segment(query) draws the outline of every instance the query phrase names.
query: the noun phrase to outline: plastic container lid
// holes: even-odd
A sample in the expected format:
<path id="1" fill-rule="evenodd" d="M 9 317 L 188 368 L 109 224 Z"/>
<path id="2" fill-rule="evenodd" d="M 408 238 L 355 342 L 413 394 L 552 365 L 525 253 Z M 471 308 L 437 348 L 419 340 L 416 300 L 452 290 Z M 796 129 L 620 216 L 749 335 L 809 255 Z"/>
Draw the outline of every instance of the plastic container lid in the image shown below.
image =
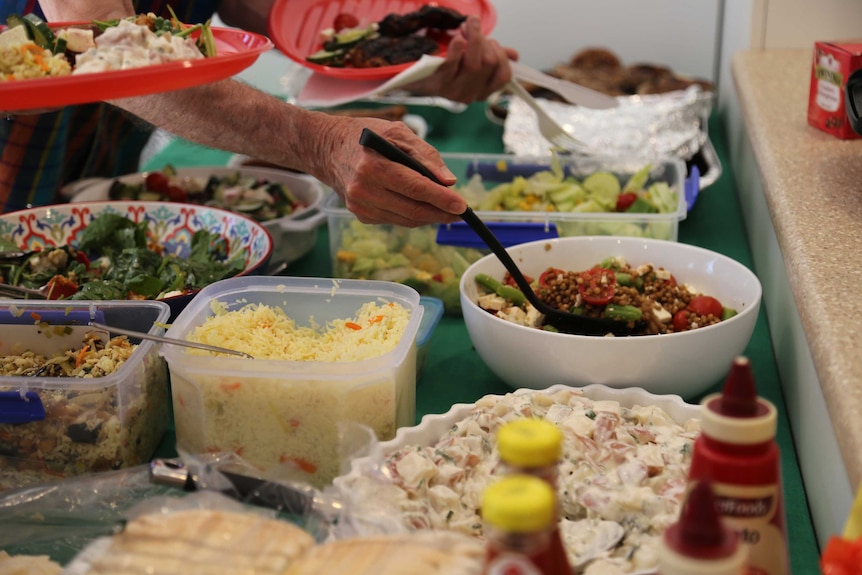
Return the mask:
<path id="1" fill-rule="evenodd" d="M 497 446 L 501 459 L 510 465 L 525 468 L 537 468 L 555 465 L 561 456 L 563 438 L 562 433 L 557 426 L 543 419 L 529 418 L 510 421 L 500 428 L 497 434 Z"/>
<path id="2" fill-rule="evenodd" d="M 418 328 L 417 341 L 417 346 L 422 347 L 426 345 L 431 337 L 444 312 L 444 305 L 442 300 L 435 297 L 425 296 L 421 296 L 419 301 L 424 310 L 423 316 Z"/>
<path id="3" fill-rule="evenodd" d="M 556 514 L 556 504 L 555 493 L 548 483 L 535 477 L 524 475 L 510 475 L 499 480 L 484 491 L 481 509 L 483 519 L 489 525 L 501 530 L 514 533 L 533 533 L 547 528 L 554 523 Z"/>

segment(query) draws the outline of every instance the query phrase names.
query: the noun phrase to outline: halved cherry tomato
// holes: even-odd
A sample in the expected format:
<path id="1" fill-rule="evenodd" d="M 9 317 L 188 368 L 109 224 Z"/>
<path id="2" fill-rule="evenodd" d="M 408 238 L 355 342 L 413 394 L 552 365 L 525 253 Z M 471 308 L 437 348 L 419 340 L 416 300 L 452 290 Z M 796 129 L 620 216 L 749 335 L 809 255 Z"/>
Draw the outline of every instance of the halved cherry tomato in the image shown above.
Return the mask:
<path id="1" fill-rule="evenodd" d="M 549 287 L 548 283 L 548 279 L 564 273 L 564 270 L 557 268 L 547 268 L 539 277 L 538 282 L 539 286 L 544 287 Z"/>
<path id="2" fill-rule="evenodd" d="M 581 272 L 578 287 L 581 298 L 588 304 L 598 306 L 605 305 L 611 302 L 615 294 L 616 277 L 612 270 L 600 268 L 592 268 L 592 269 Z"/>
<path id="3" fill-rule="evenodd" d="M 167 197 L 172 201 L 177 202 L 184 202 L 188 200 L 188 195 L 186 191 L 182 188 L 178 186 L 174 185 L 169 185 L 164 192 Z"/>
<path id="4" fill-rule="evenodd" d="M 78 291 L 78 285 L 74 282 L 66 277 L 58 274 L 52 277 L 47 283 L 48 287 L 47 298 L 50 300 L 54 300 L 71 297 L 73 295 Z"/>
<path id="5" fill-rule="evenodd" d="M 704 295 L 694 296 L 687 307 L 692 312 L 701 316 L 706 316 L 711 315 L 717 318 L 721 318 L 723 309 L 723 307 L 719 301 L 713 297 Z"/>
<path id="6" fill-rule="evenodd" d="M 673 315 L 672 319 L 672 323 L 674 331 L 678 332 L 683 331 L 689 328 L 689 310 L 679 310 Z"/>
<path id="7" fill-rule="evenodd" d="M 678 285 L 676 278 L 671 274 L 670 277 L 666 282 L 669 286 L 674 287 Z"/>
<path id="8" fill-rule="evenodd" d="M 627 192 L 619 195 L 617 199 L 616 206 L 616 212 L 623 212 L 627 210 L 637 199 L 637 194 L 632 192 Z"/>
<path id="9" fill-rule="evenodd" d="M 91 262 L 87 256 L 81 251 L 75 249 L 75 260 L 83 265 L 87 268 L 89 268 Z"/>
<path id="10" fill-rule="evenodd" d="M 517 288 L 518 286 L 516 282 L 512 276 L 507 272 L 504 277 L 503 283 L 506 285 Z M 524 278 L 528 283 L 532 283 L 533 279 L 528 275 L 524 274 Z"/>
<path id="11" fill-rule="evenodd" d="M 335 16 L 333 23 L 333 28 L 337 33 L 345 29 L 354 28 L 359 25 L 359 20 L 355 15 L 348 13 L 340 13 Z"/>
<path id="12" fill-rule="evenodd" d="M 160 172 L 150 172 L 145 179 L 145 185 L 148 190 L 159 193 L 165 193 L 167 190 L 170 182 L 168 176 Z"/>

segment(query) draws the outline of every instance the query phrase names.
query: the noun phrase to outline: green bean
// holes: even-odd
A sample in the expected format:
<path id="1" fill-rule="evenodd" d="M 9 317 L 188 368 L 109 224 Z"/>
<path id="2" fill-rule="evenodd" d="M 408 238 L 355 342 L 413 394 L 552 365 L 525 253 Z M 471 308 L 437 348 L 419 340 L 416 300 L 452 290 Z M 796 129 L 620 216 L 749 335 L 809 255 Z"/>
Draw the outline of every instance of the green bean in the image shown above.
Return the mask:
<path id="1" fill-rule="evenodd" d="M 526 296 L 518 289 L 504 284 L 489 275 L 480 273 L 476 275 L 476 279 L 477 283 L 490 290 L 502 297 L 510 301 L 515 305 L 521 307 L 526 303 Z"/>
<path id="2" fill-rule="evenodd" d="M 724 307 L 722 311 L 721 317 L 721 321 L 727 320 L 728 319 L 734 316 L 738 313 L 735 309 L 731 308 Z"/>
<path id="3" fill-rule="evenodd" d="M 627 305 L 616 305 L 610 304 L 605 309 L 604 313 L 605 317 L 618 320 L 627 321 L 635 321 L 641 319 L 642 315 L 642 310 L 636 307 Z"/>
<path id="4" fill-rule="evenodd" d="M 483 273 L 476 274 L 476 282 L 480 285 L 496 293 L 499 287 L 503 285 L 501 282 L 492 277 L 488 275 Z"/>
<path id="5" fill-rule="evenodd" d="M 526 297 L 520 290 L 512 286 L 502 285 L 500 289 L 497 293 L 501 296 L 512 302 L 515 306 L 523 307 L 526 302 Z"/>
<path id="6" fill-rule="evenodd" d="M 634 285 L 634 279 L 632 274 L 624 272 L 616 272 L 615 274 L 616 280 L 619 285 L 626 286 L 630 286 Z"/>

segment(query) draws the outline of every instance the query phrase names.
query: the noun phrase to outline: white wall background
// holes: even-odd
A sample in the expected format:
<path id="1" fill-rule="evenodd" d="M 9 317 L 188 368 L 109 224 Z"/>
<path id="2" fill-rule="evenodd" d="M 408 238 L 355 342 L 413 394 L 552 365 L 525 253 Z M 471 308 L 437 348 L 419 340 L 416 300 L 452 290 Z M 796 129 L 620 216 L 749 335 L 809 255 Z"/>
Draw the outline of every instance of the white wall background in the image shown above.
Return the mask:
<path id="1" fill-rule="evenodd" d="M 720 19 L 720 0 L 492 0 L 498 15 L 497 24 L 492 36 L 503 43 L 519 50 L 523 62 L 534 67 L 545 68 L 564 61 L 584 47 L 595 46 L 606 47 L 617 53 L 626 65 L 639 62 L 664 63 L 679 73 L 716 80 L 718 26 Z"/>

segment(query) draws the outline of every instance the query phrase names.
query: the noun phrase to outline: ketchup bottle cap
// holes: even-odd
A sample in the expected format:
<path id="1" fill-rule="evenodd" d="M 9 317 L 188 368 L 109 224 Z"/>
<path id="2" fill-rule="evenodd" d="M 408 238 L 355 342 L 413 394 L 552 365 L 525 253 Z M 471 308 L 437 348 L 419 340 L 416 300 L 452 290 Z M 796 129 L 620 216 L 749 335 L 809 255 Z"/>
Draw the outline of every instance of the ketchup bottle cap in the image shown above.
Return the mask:
<path id="1" fill-rule="evenodd" d="M 758 395 L 750 363 L 746 357 L 737 357 L 734 361 L 722 392 L 720 401 L 716 407 L 719 414 L 730 417 L 754 417 L 758 415 L 759 409 Z"/>
<path id="2" fill-rule="evenodd" d="M 716 502 L 711 483 L 707 480 L 701 480 L 694 485 L 683 505 L 678 521 L 667 529 L 664 537 L 666 545 L 684 557 L 707 560 L 728 558 L 736 553 L 738 544 L 735 534 L 724 525 L 716 507 Z"/>

